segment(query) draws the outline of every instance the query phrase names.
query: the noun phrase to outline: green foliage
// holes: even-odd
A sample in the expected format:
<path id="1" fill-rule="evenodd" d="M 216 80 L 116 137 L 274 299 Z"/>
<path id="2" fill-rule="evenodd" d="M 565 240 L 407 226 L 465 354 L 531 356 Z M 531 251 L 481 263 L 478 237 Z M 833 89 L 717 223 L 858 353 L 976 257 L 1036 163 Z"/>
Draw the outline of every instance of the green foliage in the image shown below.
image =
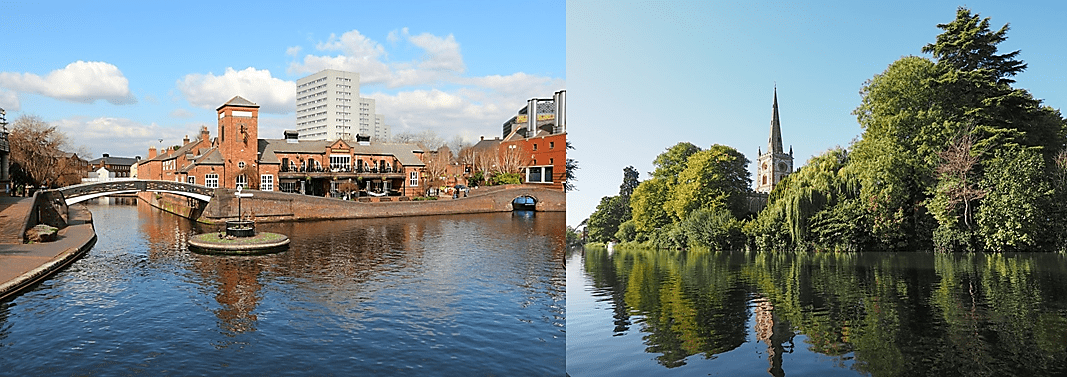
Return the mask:
<path id="1" fill-rule="evenodd" d="M 627 166 L 624 170 L 624 175 L 622 184 L 620 186 L 620 191 L 619 195 L 627 198 L 631 196 L 634 190 L 639 184 L 639 172 L 632 166 Z"/>
<path id="2" fill-rule="evenodd" d="M 673 222 L 672 218 L 664 208 L 664 205 L 669 198 L 670 192 L 667 178 L 653 178 L 641 182 L 635 190 L 631 197 L 630 202 L 634 224 L 638 232 L 650 234 L 655 230 Z"/>
<path id="3" fill-rule="evenodd" d="M 489 180 L 489 185 L 519 184 L 521 183 L 521 175 L 517 173 L 497 173 L 492 176 Z"/>
<path id="4" fill-rule="evenodd" d="M 1053 194 L 1051 185 L 1044 177 L 1046 169 L 1042 157 L 1032 149 L 1025 149 L 1016 147 L 997 150 L 987 167 L 981 185 L 988 193 L 976 216 L 982 240 L 989 251 L 1034 251 L 1048 246 L 1047 239 L 1050 215 L 1047 211 Z"/>
<path id="5" fill-rule="evenodd" d="M 711 209 L 702 208 L 690 213 L 685 220 L 680 223 L 678 227 L 687 236 L 687 243 L 690 248 L 705 247 L 714 250 L 739 250 L 743 248 L 746 242 L 746 238 L 742 232 L 741 221 L 732 215 L 730 211 L 723 208 Z"/>
<path id="6" fill-rule="evenodd" d="M 636 227 L 631 219 L 624 222 L 619 225 L 618 230 L 615 234 L 615 238 L 623 242 L 632 242 L 637 240 L 637 232 Z"/>
<path id="7" fill-rule="evenodd" d="M 612 239 L 618 230 L 620 224 L 624 221 L 628 219 L 629 207 L 629 201 L 626 197 L 618 196 L 609 196 L 602 198 L 600 203 L 594 213 L 590 215 L 586 225 L 588 240 L 594 242 L 606 242 Z"/>
<path id="8" fill-rule="evenodd" d="M 657 156 L 653 162 L 655 169 L 651 174 L 653 178 L 667 179 L 672 180 L 676 179 L 683 170 L 685 170 L 688 158 L 702 149 L 697 146 L 688 142 L 681 142 L 669 148 L 663 153 Z"/>
<path id="9" fill-rule="evenodd" d="M 736 217 L 744 216 L 746 209 L 746 194 L 751 183 L 748 168 L 749 160 L 737 150 L 724 145 L 714 145 L 709 149 L 691 154 L 685 164 L 685 169 L 681 171 L 677 178 L 677 185 L 672 189 L 671 198 L 665 204 L 675 219 L 683 219 L 698 209 L 709 209 L 722 208 L 727 209 Z"/>
<path id="10" fill-rule="evenodd" d="M 807 164 L 781 181 L 770 194 L 767 205 L 752 224 L 746 226 L 745 233 L 752 237 L 756 248 L 762 250 L 821 249 L 852 250 L 867 239 L 865 230 L 866 216 L 857 197 L 858 179 L 848 170 L 844 169 L 850 160 L 850 154 L 842 148 L 834 148 L 809 160 Z"/>

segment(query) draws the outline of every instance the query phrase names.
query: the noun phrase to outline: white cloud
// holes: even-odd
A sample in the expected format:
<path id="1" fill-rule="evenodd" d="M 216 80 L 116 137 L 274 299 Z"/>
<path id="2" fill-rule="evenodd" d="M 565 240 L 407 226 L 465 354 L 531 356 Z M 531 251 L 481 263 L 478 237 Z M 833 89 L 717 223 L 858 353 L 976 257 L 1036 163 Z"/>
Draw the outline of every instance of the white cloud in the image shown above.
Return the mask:
<path id="1" fill-rule="evenodd" d="M 336 69 L 360 73 L 360 83 L 383 83 L 389 81 L 390 69 L 383 61 L 386 56 L 384 47 L 378 43 L 363 35 L 357 30 L 353 30 L 338 36 L 332 34 L 328 40 L 317 44 L 316 49 L 320 51 L 331 52 L 338 52 L 342 54 L 335 56 L 327 56 L 306 55 L 301 63 L 291 63 L 289 73 L 306 74 L 314 73 L 325 69 Z"/>
<path id="2" fill-rule="evenodd" d="M 0 108 L 2 108 L 9 112 L 16 111 L 20 111 L 20 102 L 18 97 L 16 93 L 5 89 L 0 89 Z"/>
<path id="3" fill-rule="evenodd" d="M 217 76 L 211 73 L 205 74 L 189 74 L 177 82 L 177 86 L 187 101 L 194 106 L 209 109 L 215 109 L 235 96 L 239 96 L 260 105 L 260 112 L 282 114 L 295 111 L 295 83 L 272 77 L 269 70 L 260 70 L 251 67 L 238 71 L 228 67 L 223 75 Z"/>
<path id="4" fill-rule="evenodd" d="M 170 117 L 175 118 L 186 119 L 194 117 L 196 115 L 187 109 L 179 108 L 174 110 L 170 113 Z"/>
<path id="5" fill-rule="evenodd" d="M 76 61 L 61 69 L 55 70 L 43 77 L 30 73 L 0 72 L 0 86 L 19 92 L 40 94 L 49 97 L 74 102 L 91 103 L 101 99 L 117 105 L 137 103 L 136 98 L 130 93 L 128 81 L 117 67 L 105 62 L 94 62 Z"/>
<path id="6" fill-rule="evenodd" d="M 428 33 L 424 33 L 416 36 L 408 36 L 408 40 L 413 44 L 423 49 L 427 53 L 419 64 L 420 68 L 432 70 L 440 70 L 451 71 L 457 73 L 461 73 L 465 71 L 465 66 L 460 52 L 459 45 L 451 34 L 443 38 Z"/>
<path id="7" fill-rule="evenodd" d="M 302 47 L 298 46 L 294 46 L 286 49 L 286 55 L 295 57 L 298 56 L 302 49 Z"/>

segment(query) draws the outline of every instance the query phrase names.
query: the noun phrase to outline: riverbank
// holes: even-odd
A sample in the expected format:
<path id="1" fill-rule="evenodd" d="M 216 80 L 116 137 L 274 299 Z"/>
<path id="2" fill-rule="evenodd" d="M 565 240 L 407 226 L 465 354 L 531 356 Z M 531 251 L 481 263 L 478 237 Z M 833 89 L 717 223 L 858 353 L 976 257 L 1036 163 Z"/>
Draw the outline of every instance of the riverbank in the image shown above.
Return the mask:
<path id="1" fill-rule="evenodd" d="M 8 299 L 57 272 L 82 256 L 95 245 L 97 237 L 92 222 L 92 213 L 83 205 L 68 207 L 68 226 L 59 230 L 57 240 L 52 242 L 28 244 L 22 243 L 22 235 L 25 230 L 26 220 L 33 209 L 33 198 L 0 197 L 0 264 L 0 301 Z"/>
<path id="2" fill-rule="evenodd" d="M 566 212 L 566 193 L 537 185 L 505 185 L 473 189 L 466 197 L 421 201 L 413 201 L 406 197 L 389 197 L 375 198 L 369 202 L 344 200 L 288 193 L 245 190 L 253 196 L 241 199 L 241 208 L 246 218 L 252 217 L 258 222 L 274 222 L 355 219 L 506 212 L 512 211 L 512 201 L 519 197 L 531 197 L 536 201 L 535 210 L 539 212 Z M 201 222 L 217 224 L 238 217 L 237 210 L 239 206 L 233 190 L 217 189 L 212 201 L 206 204 L 197 200 L 171 194 L 144 192 L 138 194 L 139 199 L 159 209 Z"/>

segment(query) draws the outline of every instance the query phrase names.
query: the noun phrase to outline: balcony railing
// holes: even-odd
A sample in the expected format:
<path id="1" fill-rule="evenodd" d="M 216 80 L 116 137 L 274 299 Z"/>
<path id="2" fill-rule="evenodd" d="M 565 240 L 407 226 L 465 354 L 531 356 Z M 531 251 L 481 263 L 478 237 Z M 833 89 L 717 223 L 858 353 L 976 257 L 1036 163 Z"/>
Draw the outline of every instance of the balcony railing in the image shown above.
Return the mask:
<path id="1" fill-rule="evenodd" d="M 300 166 L 286 166 L 282 165 L 280 172 L 309 173 L 325 173 L 338 172 L 364 174 L 385 174 L 402 173 L 402 169 L 395 169 L 391 166 L 386 166 L 384 170 L 377 167 L 355 165 L 357 166 L 341 165 L 327 167 L 317 166 L 308 167 Z"/>

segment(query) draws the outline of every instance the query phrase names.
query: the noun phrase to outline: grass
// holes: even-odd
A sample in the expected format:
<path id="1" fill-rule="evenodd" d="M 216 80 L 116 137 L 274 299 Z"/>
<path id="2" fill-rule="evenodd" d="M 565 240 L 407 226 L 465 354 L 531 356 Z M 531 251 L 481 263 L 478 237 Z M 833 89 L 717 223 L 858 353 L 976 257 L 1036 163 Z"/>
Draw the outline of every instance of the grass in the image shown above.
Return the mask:
<path id="1" fill-rule="evenodd" d="M 192 238 L 199 242 L 223 245 L 252 245 L 279 242 L 287 238 L 285 235 L 275 233 L 261 232 L 252 237 L 242 237 L 231 239 L 223 238 L 219 238 L 217 233 L 206 233 L 193 236 Z"/>

